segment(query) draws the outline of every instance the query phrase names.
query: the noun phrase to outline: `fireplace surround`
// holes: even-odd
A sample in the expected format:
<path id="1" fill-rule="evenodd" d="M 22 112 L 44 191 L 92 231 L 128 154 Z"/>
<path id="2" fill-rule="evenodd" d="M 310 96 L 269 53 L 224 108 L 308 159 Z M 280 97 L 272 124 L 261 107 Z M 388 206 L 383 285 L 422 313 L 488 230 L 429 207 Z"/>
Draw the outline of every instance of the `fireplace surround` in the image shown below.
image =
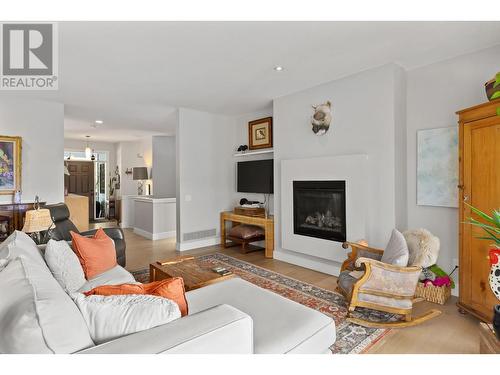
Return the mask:
<path id="1" fill-rule="evenodd" d="M 331 181 L 293 181 L 293 222 L 294 234 L 341 242 L 346 241 L 346 182 L 343 180 Z"/>

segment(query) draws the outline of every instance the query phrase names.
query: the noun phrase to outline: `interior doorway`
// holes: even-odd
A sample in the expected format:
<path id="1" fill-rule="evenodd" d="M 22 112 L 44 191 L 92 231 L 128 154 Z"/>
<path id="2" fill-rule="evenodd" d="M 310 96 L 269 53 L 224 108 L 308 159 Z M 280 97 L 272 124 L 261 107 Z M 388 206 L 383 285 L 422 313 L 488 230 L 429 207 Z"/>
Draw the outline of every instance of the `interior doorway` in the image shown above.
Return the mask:
<path id="1" fill-rule="evenodd" d="M 84 151 L 69 150 L 65 150 L 64 154 L 65 172 L 64 180 L 65 192 L 68 194 L 75 194 L 88 197 L 89 201 L 89 222 L 108 220 L 109 193 L 108 184 L 107 185 L 109 171 L 108 166 L 108 151 L 93 151 L 92 156 L 92 161 L 87 159 Z"/>
<path id="2" fill-rule="evenodd" d="M 69 175 L 65 175 L 64 181 L 65 189 L 69 194 L 75 194 L 88 197 L 89 205 L 89 219 L 93 221 L 95 212 L 94 207 L 94 162 L 90 161 L 66 161 L 66 165 Z"/>

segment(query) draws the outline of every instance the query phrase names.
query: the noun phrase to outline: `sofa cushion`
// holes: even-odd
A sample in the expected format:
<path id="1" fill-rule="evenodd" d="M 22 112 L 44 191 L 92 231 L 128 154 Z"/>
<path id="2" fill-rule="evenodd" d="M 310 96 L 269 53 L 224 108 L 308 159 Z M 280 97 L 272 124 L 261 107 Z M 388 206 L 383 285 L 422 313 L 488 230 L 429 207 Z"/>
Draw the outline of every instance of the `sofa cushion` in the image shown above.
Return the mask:
<path id="1" fill-rule="evenodd" d="M 95 277 L 88 280 L 77 292 L 83 293 L 89 291 L 94 288 L 99 286 L 108 285 L 131 284 L 135 284 L 137 283 L 132 274 L 117 264 L 115 267 Z"/>
<path id="2" fill-rule="evenodd" d="M 173 320 L 180 318 L 181 314 L 178 305 L 174 302 L 168 299 L 160 297 L 148 295 L 118 295 L 106 296 L 96 295 L 86 296 L 80 293 L 74 293 L 73 297 L 84 318 L 87 323 L 91 337 L 98 344 L 126 335 L 145 330 L 168 323 Z"/>
<path id="3" fill-rule="evenodd" d="M 220 304 L 228 304 L 247 314 L 254 320 L 254 353 L 324 353 L 335 341 L 335 325 L 332 319 L 317 311 L 283 297 L 277 294 L 261 288 L 239 278 L 235 278 L 197 289 L 186 293 L 190 315 Z"/>
<path id="4" fill-rule="evenodd" d="M 21 353 L 31 354 L 48 353 L 53 353 L 44 340 L 43 333 L 38 320 L 34 302 L 35 298 L 33 286 L 29 282 L 25 274 L 21 259 L 18 258 L 9 262 L 5 268 L 0 273 L 0 286 L 1 290 L 0 307 L 0 353 L 6 353 L 10 354 Z"/>
<path id="5" fill-rule="evenodd" d="M 0 259 L 14 259 L 21 256 L 33 262 L 42 266 L 46 266 L 45 262 L 42 255 L 41 250 L 37 246 L 33 240 L 25 233 L 20 231 L 16 231 L 10 235 L 4 242 L 0 244 Z"/>
<path id="6" fill-rule="evenodd" d="M 408 247 L 405 239 L 402 233 L 395 229 L 393 229 L 390 239 L 382 256 L 381 261 L 384 263 L 404 267 L 408 265 L 409 253 Z"/>
<path id="7" fill-rule="evenodd" d="M 72 353 L 93 346 L 87 327 L 83 318 L 75 305 L 53 277 L 45 264 L 41 265 L 24 256 L 20 256 L 10 260 L 7 266 L 0 273 L 0 337 L 0 352 L 7 353 Z"/>
<path id="8" fill-rule="evenodd" d="M 116 253 L 113 240 L 105 234 L 105 233 L 101 228 L 96 231 L 94 236 L 90 238 L 81 235 L 75 232 L 71 231 L 73 249 L 78 257 L 82 266 L 86 278 L 88 279 L 99 275 L 102 273 L 111 269 L 117 265 Z"/>
<path id="9" fill-rule="evenodd" d="M 44 257 L 47 264 L 54 277 L 67 293 L 72 293 L 80 289 L 86 282 L 83 269 L 76 255 L 67 242 L 63 240 L 61 241 L 50 240 L 45 248 Z"/>

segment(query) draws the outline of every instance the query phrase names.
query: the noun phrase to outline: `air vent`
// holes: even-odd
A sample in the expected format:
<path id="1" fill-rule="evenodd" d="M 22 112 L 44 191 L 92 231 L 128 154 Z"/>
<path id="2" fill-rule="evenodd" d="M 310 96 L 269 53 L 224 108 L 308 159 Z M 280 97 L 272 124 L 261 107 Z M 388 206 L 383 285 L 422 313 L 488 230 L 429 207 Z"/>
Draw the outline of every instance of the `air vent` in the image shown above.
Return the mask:
<path id="1" fill-rule="evenodd" d="M 183 241 L 187 241 L 203 239 L 208 238 L 215 237 L 218 231 L 214 228 L 215 229 L 211 229 L 193 232 L 183 233 Z"/>

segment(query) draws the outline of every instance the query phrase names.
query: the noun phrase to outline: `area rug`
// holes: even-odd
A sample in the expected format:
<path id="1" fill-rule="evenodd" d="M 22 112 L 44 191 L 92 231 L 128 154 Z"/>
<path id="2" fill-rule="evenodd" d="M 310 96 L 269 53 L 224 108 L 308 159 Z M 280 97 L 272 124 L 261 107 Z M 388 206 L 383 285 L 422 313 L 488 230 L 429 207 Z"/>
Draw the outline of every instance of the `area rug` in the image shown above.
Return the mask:
<path id="1" fill-rule="evenodd" d="M 389 329 L 366 328 L 346 322 L 347 310 L 347 303 L 342 295 L 283 275 L 238 259 L 219 253 L 197 257 L 197 261 L 208 267 L 222 266 L 230 270 L 238 276 L 258 286 L 269 290 L 289 299 L 319 311 L 335 320 L 337 340 L 330 348 L 333 354 L 358 354 L 367 352 L 376 343 L 389 333 Z M 366 309 L 357 309 L 355 315 L 360 318 L 381 321 L 387 321 L 392 319 L 393 315 Z M 149 269 L 132 272 L 138 282 L 149 282 Z"/>

